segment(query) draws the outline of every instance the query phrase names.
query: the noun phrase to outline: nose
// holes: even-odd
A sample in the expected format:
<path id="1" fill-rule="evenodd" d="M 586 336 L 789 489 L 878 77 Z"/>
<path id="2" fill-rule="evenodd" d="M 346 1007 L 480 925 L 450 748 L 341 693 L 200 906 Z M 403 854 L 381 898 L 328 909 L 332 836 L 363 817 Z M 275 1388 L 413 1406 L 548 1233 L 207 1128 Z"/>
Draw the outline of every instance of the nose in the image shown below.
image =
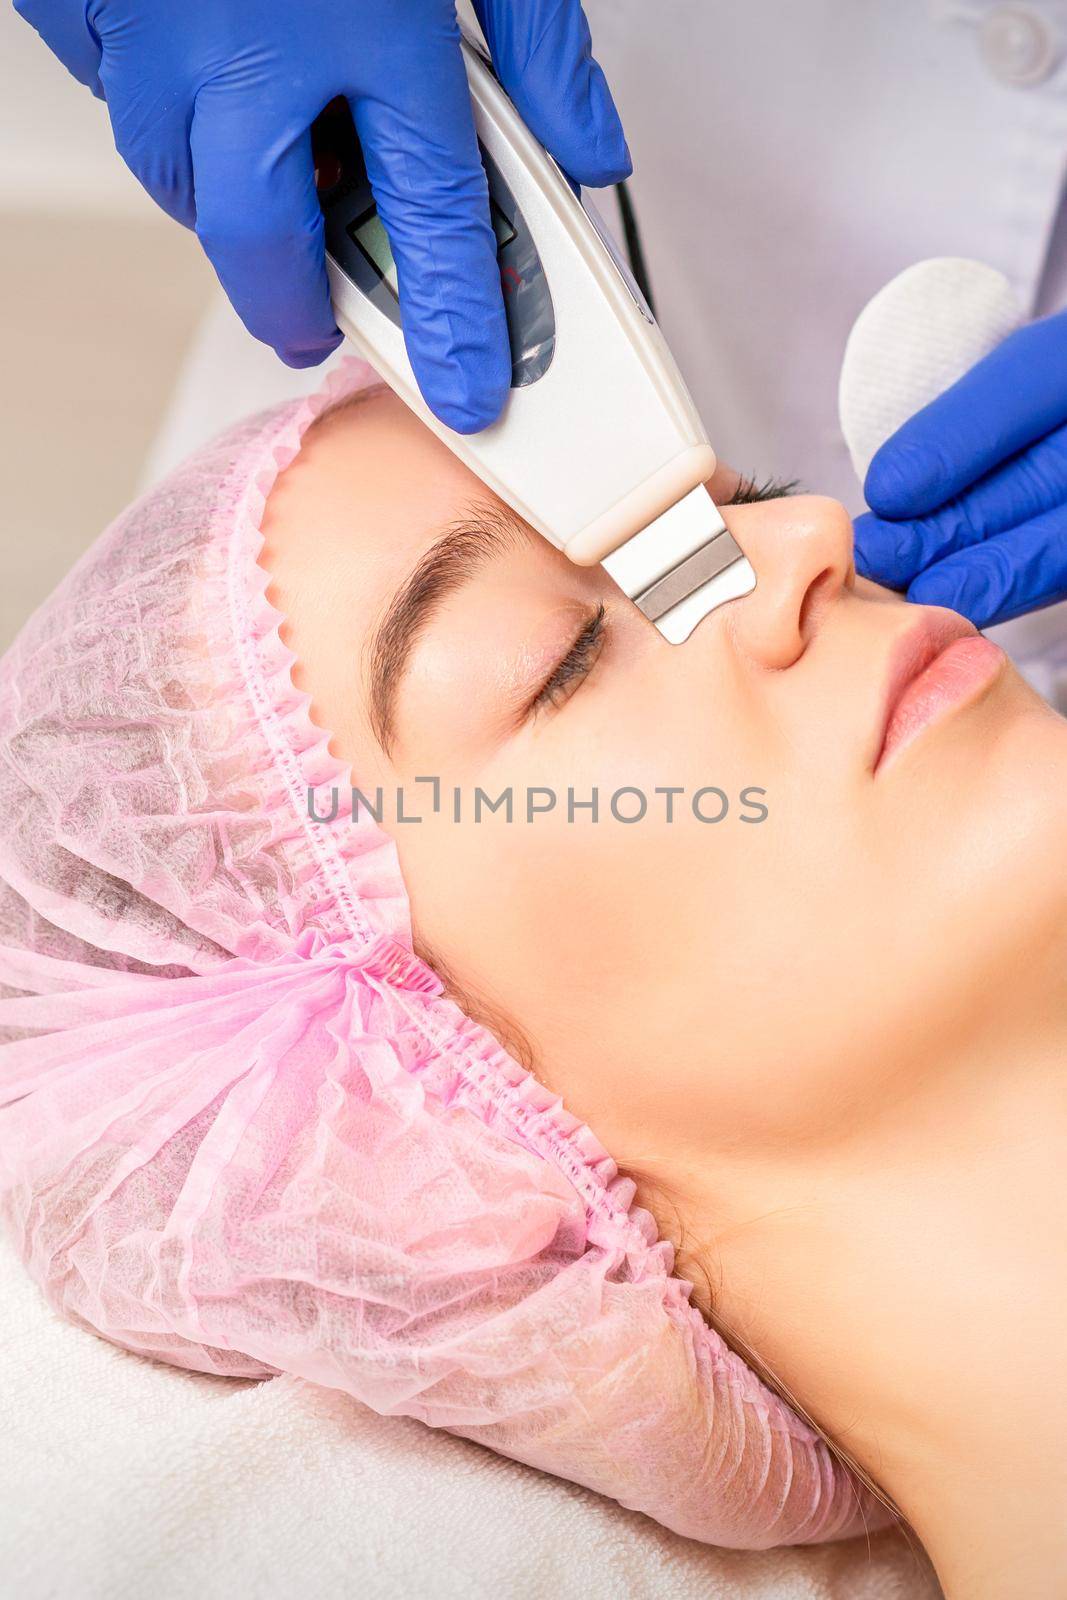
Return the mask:
<path id="1" fill-rule="evenodd" d="M 721 509 L 729 530 L 757 573 L 756 589 L 724 609 L 734 612 L 730 624 L 735 645 L 761 666 L 778 670 L 791 666 L 804 652 L 819 627 L 826 608 L 855 583 L 852 522 L 844 507 L 834 499 L 813 495 L 799 495 Z"/>

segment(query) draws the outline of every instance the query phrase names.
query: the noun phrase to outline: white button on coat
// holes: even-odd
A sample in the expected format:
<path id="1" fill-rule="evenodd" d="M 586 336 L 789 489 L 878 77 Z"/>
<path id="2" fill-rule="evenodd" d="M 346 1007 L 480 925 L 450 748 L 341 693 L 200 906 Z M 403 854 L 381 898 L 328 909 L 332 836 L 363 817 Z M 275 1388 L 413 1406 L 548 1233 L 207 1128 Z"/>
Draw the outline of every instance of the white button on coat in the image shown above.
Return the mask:
<path id="1" fill-rule="evenodd" d="M 1044 82 L 1061 62 L 1063 55 L 1063 43 L 1050 19 L 1040 14 L 1032 5 L 997 6 L 978 23 L 981 54 L 991 72 L 1005 84 L 1027 87 Z"/>

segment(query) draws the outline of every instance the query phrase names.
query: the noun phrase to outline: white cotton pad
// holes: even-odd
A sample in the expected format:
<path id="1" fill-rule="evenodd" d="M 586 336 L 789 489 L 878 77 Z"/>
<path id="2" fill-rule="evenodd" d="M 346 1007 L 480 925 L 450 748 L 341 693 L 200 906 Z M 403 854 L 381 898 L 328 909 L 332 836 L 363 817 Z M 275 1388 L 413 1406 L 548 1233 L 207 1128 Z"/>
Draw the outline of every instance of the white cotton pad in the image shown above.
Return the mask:
<path id="1" fill-rule="evenodd" d="M 1023 309 L 1004 273 L 981 262 L 965 258 L 941 257 L 918 262 L 897 275 L 868 302 L 857 318 L 845 346 L 838 396 L 840 426 L 861 483 L 876 451 L 904 421 L 945 390 L 1023 321 Z"/>

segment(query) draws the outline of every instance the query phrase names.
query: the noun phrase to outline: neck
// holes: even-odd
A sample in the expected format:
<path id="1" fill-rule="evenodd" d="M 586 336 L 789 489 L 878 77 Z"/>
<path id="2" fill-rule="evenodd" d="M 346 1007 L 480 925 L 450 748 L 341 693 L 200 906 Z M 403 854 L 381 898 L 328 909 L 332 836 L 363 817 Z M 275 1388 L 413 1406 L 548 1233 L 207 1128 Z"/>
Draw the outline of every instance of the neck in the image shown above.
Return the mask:
<path id="1" fill-rule="evenodd" d="M 1067 997 L 1059 993 L 1054 1004 L 1006 1037 L 987 1028 L 947 1067 L 919 1081 L 907 1098 L 866 1125 L 846 1146 L 761 1158 L 716 1157 L 714 1194 L 704 1182 L 701 1215 L 721 1220 L 710 1240 L 720 1282 L 714 1308 L 719 1325 L 748 1344 L 819 1425 L 891 1495 L 925 1546 L 949 1600 L 1053 1600 L 1067 1594 L 1067 1387 L 1063 1380 L 1063 1330 L 1067 1306 L 1067 1241 L 1062 1176 L 1067 1136 Z"/>

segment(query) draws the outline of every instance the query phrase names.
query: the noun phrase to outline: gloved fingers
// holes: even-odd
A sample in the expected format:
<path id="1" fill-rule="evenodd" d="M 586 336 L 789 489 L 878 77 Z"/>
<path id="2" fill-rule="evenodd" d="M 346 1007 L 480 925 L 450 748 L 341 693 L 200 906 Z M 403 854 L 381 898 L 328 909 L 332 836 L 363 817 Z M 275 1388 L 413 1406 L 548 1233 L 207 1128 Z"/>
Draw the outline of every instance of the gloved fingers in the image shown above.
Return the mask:
<path id="1" fill-rule="evenodd" d="M 991 626 L 1067 598 L 1067 510 L 1057 509 L 1003 534 L 995 536 L 969 550 L 958 552 L 920 573 L 907 589 L 907 598 L 918 603 L 950 607 L 968 617 L 979 628 Z"/>
<path id="2" fill-rule="evenodd" d="M 968 522 L 983 538 L 1006 531 L 1067 503 L 1067 426 L 1060 426 L 977 483 L 962 497 L 966 504 Z"/>
<path id="3" fill-rule="evenodd" d="M 864 490 L 867 503 L 876 514 L 889 518 L 920 517 L 946 502 L 1011 457 L 1067 421 L 1067 313 L 1059 313 L 1017 330 L 940 396 L 909 419 L 877 452 L 867 473 Z"/>
<path id="4" fill-rule="evenodd" d="M 453 37 L 442 34 L 439 46 L 414 63 L 404 84 L 390 85 L 391 99 L 365 96 L 351 104 L 374 197 L 391 245 L 397 268 L 402 325 L 413 371 L 427 404 L 442 421 L 461 434 L 477 431 L 497 419 L 510 387 L 511 357 L 485 173 L 481 162 L 457 28 Z"/>
<path id="5" fill-rule="evenodd" d="M 23 0 L 14 0 L 14 8 L 40 35 L 46 45 L 77 80 L 90 89 L 97 98 L 105 98 L 99 76 L 101 57 L 100 42 L 86 15 L 85 0 Z"/>
<path id="6" fill-rule="evenodd" d="M 585 185 L 604 186 L 620 181 L 632 172 L 632 163 L 619 116 L 603 71 L 592 55 L 590 31 L 580 0 L 530 0 L 518 6 L 514 0 L 473 0 L 501 83 L 531 130 L 568 175 Z"/>
<path id="7" fill-rule="evenodd" d="M 193 171 L 190 151 L 191 103 L 172 86 L 158 83 L 143 71 L 138 61 L 125 54 L 114 60 L 105 55 L 100 71 L 117 151 L 143 187 L 166 213 L 183 225 L 193 229 L 196 221 Z"/>
<path id="8" fill-rule="evenodd" d="M 901 589 L 934 563 L 1067 505 L 1067 426 L 1059 428 L 928 517 L 894 520 L 866 514 L 855 520 L 854 528 L 858 570 L 865 576 Z"/>
<path id="9" fill-rule="evenodd" d="M 197 233 L 235 310 L 251 334 L 274 348 L 286 365 L 299 368 L 318 365 L 342 340 L 333 315 L 325 267 L 324 228 L 315 185 L 309 125 L 299 129 L 270 125 L 268 95 L 244 96 L 222 81 L 206 85 L 197 95 L 190 134 Z"/>
<path id="10" fill-rule="evenodd" d="M 866 513 L 855 518 L 853 526 L 856 571 L 859 575 L 892 588 L 902 589 L 930 566 L 956 553 L 968 550 L 982 542 L 984 535 L 969 519 L 967 497 L 959 497 L 930 517 L 897 521 Z"/>
<path id="11" fill-rule="evenodd" d="M 853 518 L 854 558 L 857 575 L 888 587 L 902 589 L 921 569 L 915 558 L 915 545 L 912 522 L 881 519 L 868 511 Z"/>

